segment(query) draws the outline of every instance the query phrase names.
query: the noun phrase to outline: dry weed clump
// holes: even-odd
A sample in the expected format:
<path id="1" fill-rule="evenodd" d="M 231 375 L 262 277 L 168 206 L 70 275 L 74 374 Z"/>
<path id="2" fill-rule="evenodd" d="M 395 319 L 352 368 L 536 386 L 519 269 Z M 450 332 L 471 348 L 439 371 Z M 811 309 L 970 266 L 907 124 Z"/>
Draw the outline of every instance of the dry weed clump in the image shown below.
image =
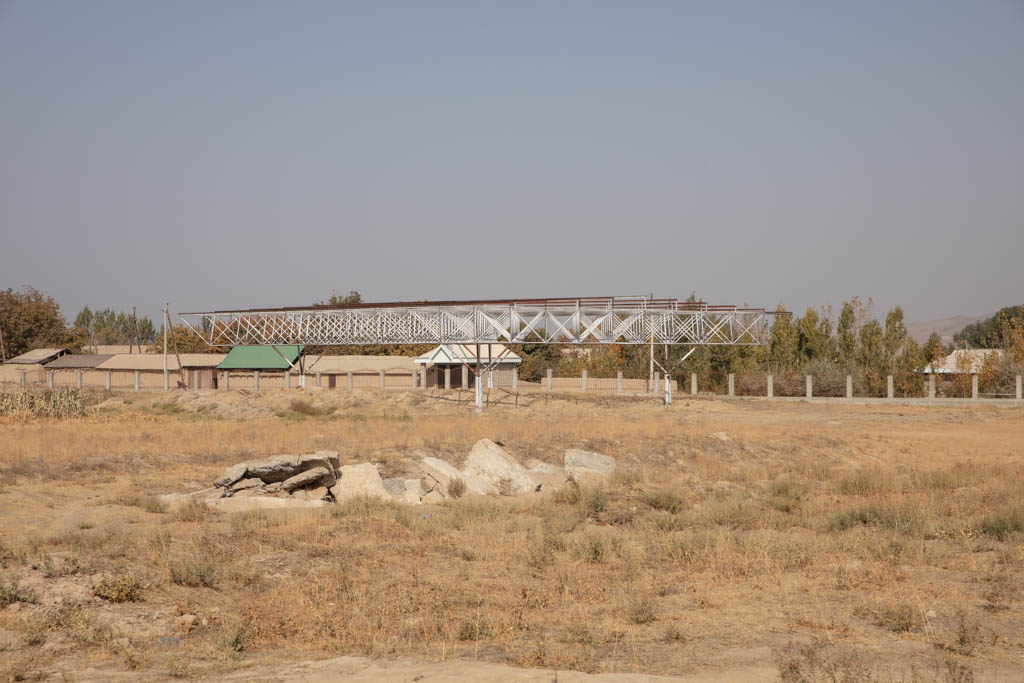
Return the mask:
<path id="1" fill-rule="evenodd" d="M 118 603 L 141 601 L 144 587 L 140 578 L 129 572 L 120 572 L 103 576 L 93 587 L 93 594 L 107 601 Z"/>

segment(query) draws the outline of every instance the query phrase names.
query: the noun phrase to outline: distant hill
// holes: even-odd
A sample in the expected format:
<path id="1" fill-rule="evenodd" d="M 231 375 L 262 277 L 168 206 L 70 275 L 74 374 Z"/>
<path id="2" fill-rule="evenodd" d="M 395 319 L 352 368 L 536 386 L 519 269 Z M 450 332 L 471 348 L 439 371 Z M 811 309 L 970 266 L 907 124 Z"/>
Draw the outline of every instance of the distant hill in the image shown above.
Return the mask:
<path id="1" fill-rule="evenodd" d="M 952 343 L 954 335 L 968 325 L 986 319 L 990 315 L 977 315 L 973 316 L 963 315 L 957 315 L 952 317 L 927 321 L 915 322 L 909 322 L 905 324 L 909 335 L 918 343 L 924 343 L 933 331 L 938 332 L 944 344 Z"/>

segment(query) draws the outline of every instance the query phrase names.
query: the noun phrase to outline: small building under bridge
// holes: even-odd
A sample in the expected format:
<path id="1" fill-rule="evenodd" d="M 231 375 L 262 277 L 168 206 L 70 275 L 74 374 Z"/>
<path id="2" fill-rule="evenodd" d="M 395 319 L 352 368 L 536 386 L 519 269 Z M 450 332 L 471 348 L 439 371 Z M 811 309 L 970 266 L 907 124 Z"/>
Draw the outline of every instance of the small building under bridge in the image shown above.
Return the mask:
<path id="1" fill-rule="evenodd" d="M 477 361 L 476 344 L 443 344 L 413 359 L 415 363 L 427 369 L 427 386 L 444 388 L 469 387 L 475 386 L 475 373 Z M 483 368 L 490 368 L 492 386 L 511 389 L 517 384 L 516 377 L 522 359 L 503 344 L 480 344 L 480 363 Z"/>

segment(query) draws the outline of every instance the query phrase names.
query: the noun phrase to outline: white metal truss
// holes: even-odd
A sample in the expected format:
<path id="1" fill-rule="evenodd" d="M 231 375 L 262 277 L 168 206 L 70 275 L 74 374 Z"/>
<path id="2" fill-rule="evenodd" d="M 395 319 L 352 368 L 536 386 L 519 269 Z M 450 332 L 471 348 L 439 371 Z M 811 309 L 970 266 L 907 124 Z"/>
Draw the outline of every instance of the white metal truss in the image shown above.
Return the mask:
<path id="1" fill-rule="evenodd" d="M 762 309 L 718 306 L 664 299 L 628 298 L 582 298 L 478 302 L 420 302 L 376 304 L 360 304 L 354 306 L 240 310 L 182 314 L 184 322 L 211 346 L 298 344 L 317 345 L 534 343 L 551 344 L 759 345 L 767 332 L 766 317 L 775 314 Z"/>

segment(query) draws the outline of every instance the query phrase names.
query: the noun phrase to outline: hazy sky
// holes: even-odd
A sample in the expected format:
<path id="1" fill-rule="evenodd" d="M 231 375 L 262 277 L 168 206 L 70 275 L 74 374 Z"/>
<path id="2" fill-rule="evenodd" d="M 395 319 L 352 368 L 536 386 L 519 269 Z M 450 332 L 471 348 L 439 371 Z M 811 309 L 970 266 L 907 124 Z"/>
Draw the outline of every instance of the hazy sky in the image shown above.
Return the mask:
<path id="1" fill-rule="evenodd" d="M 0 287 L 34 285 L 57 297 L 69 319 L 85 304 L 155 314 L 166 299 L 174 310 L 299 305 L 354 288 L 372 300 L 644 294 L 684 297 L 693 291 L 710 302 L 803 308 L 871 296 L 881 309 L 901 303 L 910 320 L 989 312 L 1024 299 L 1024 1 L 733 2 L 201 2 L 0 0 Z"/>

